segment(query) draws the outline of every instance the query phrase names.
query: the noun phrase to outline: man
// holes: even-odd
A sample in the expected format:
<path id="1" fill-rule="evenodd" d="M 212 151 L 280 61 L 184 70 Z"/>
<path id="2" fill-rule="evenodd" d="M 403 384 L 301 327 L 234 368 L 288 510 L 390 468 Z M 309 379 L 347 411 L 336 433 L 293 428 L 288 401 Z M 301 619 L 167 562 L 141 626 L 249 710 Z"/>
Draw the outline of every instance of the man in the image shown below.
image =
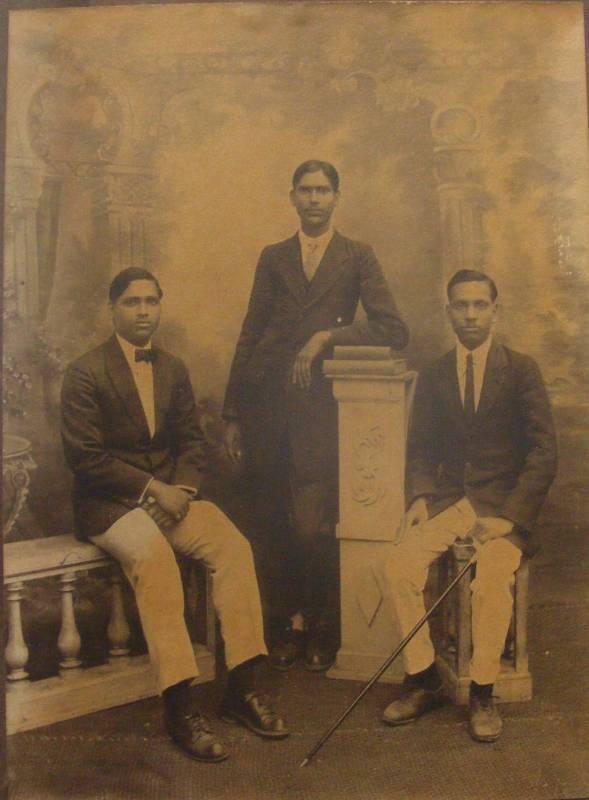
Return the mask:
<path id="1" fill-rule="evenodd" d="M 337 415 L 330 383 L 322 378 L 322 359 L 336 345 L 388 345 L 402 349 L 409 338 L 372 248 L 334 232 L 331 219 L 339 199 L 339 174 L 331 164 L 321 161 L 306 161 L 294 171 L 290 200 L 300 219 L 300 229 L 292 238 L 264 248 L 258 263 L 247 314 L 238 341 L 228 383 L 224 408 L 227 450 L 237 463 L 243 450 L 244 473 L 249 483 L 251 501 L 257 508 L 257 550 L 267 591 L 266 604 L 270 616 L 271 664 L 278 669 L 289 669 L 302 651 L 302 637 L 292 630 L 291 618 L 302 612 L 306 629 L 305 666 L 311 670 L 326 670 L 333 662 L 338 643 L 339 623 L 338 555 L 335 528 L 337 512 Z M 359 301 L 367 318 L 354 321 Z M 288 539 L 291 521 L 293 541 Z"/>
<path id="2" fill-rule="evenodd" d="M 512 586 L 522 555 L 534 552 L 532 529 L 556 471 L 556 445 L 550 406 L 539 369 L 533 359 L 500 345 L 491 336 L 497 313 L 497 288 L 489 276 L 474 270 L 460 270 L 449 280 L 447 314 L 458 340 L 455 348 L 422 372 L 418 382 L 407 454 L 407 494 L 409 505 L 386 569 L 391 597 L 404 637 L 425 613 L 423 593 L 429 565 L 456 540 L 471 536 L 478 551 L 476 577 L 472 585 L 472 641 L 469 732 L 475 741 L 496 741 L 503 727 L 492 696 L 512 612 Z M 424 625 L 403 651 L 406 676 L 401 697 L 386 708 L 383 719 L 388 725 L 406 724 L 441 703 L 442 685 L 434 663 L 434 652 L 428 630 Z"/>
<path id="3" fill-rule="evenodd" d="M 241 723 L 262 737 L 281 738 L 289 734 L 283 722 L 255 689 L 254 665 L 265 654 L 260 601 L 250 546 L 218 508 L 200 498 L 199 487 L 205 463 L 204 444 L 189 376 L 182 361 L 151 343 L 160 320 L 162 291 L 156 278 L 147 270 L 131 267 L 118 274 L 111 283 L 109 296 L 115 335 L 71 364 L 65 375 L 62 398 L 62 432 L 66 458 L 74 474 L 73 504 L 78 536 L 90 540 L 118 560 L 133 587 L 151 661 L 164 702 L 165 721 L 171 738 L 196 760 L 215 762 L 228 757 L 224 745 L 213 735 L 205 718 L 191 706 L 190 684 L 198 672 L 184 617 L 183 589 L 174 553 L 202 560 L 212 572 L 214 604 L 221 621 L 229 676 L 221 716 Z"/>

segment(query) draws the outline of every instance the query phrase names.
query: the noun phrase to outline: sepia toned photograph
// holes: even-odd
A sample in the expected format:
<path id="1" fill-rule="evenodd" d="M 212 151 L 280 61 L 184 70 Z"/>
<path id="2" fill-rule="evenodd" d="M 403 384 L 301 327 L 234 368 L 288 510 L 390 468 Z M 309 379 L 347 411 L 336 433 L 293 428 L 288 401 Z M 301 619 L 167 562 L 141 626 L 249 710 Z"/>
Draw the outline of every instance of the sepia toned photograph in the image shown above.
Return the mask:
<path id="1" fill-rule="evenodd" d="M 6 752 L 3 799 L 34 800 L 578 800 L 589 795 L 589 280 L 587 229 L 589 178 L 585 9 L 583 2 L 203 2 L 39 7 L 23 0 L 6 13 L 2 367 L 2 475 Z"/>

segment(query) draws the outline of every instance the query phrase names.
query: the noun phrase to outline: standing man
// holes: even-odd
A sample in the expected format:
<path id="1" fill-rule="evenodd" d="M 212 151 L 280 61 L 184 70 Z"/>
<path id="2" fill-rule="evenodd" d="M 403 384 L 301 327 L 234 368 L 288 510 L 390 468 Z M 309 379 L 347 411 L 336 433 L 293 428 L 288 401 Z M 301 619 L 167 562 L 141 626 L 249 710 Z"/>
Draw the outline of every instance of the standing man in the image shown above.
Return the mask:
<path id="1" fill-rule="evenodd" d="M 322 377 L 322 359 L 336 345 L 384 345 L 403 348 L 408 340 L 407 328 L 400 318 L 380 266 L 369 246 L 342 236 L 332 228 L 332 215 L 339 199 L 339 175 L 330 163 L 315 160 L 302 163 L 294 172 L 290 200 L 300 219 L 300 229 L 293 237 L 265 248 L 259 259 L 249 305 L 236 348 L 227 389 L 223 415 L 226 420 L 226 446 L 231 457 L 238 463 L 243 450 L 244 471 L 256 511 L 257 553 L 267 592 L 265 598 L 271 641 L 270 664 L 281 670 L 293 665 L 301 649 L 301 636 L 292 630 L 291 617 L 301 611 L 306 627 L 305 666 L 311 670 L 326 670 L 334 661 L 339 635 L 339 569 L 335 526 L 337 515 L 337 415 L 330 383 Z M 355 321 L 359 300 L 367 318 Z"/>
<path id="2" fill-rule="evenodd" d="M 189 687 L 198 670 L 184 619 L 184 595 L 175 553 L 204 561 L 212 573 L 214 604 L 221 622 L 230 677 L 221 712 L 224 718 L 241 723 L 262 737 L 281 738 L 288 735 L 285 724 L 257 692 L 253 666 L 266 653 L 258 589 L 250 545 L 216 506 L 200 498 L 199 487 L 205 465 L 204 444 L 189 376 L 182 361 L 151 343 L 160 320 L 162 290 L 156 278 L 145 269 L 127 268 L 113 279 L 109 292 L 114 334 L 108 341 L 71 363 L 66 372 L 62 397 L 62 430 L 65 455 L 74 475 L 73 504 L 78 536 L 94 543 L 118 560 L 133 587 L 152 666 L 164 701 L 165 722 L 172 739 L 193 758 L 203 761 L 220 761 L 227 757 L 226 749 L 212 733 L 205 718 L 193 708 Z"/>
<path id="3" fill-rule="evenodd" d="M 512 585 L 523 553 L 531 555 L 535 548 L 531 532 L 556 471 L 556 442 L 549 402 L 538 366 L 533 359 L 502 346 L 491 337 L 497 312 L 497 289 L 491 277 L 474 270 L 460 270 L 449 280 L 447 314 L 458 340 L 455 348 L 422 372 L 418 382 L 407 453 L 407 511 L 386 569 L 391 597 L 404 638 L 425 613 L 423 592 L 430 564 L 458 539 L 471 535 L 478 550 L 475 580 L 472 584 L 472 630 L 473 652 L 470 669 L 470 734 L 475 741 L 494 742 L 501 734 L 502 722 L 492 697 L 512 613 Z M 434 651 L 428 630 L 424 625 L 403 651 L 406 676 L 401 697 L 386 708 L 383 719 L 392 726 L 411 722 L 441 702 L 442 684 L 434 663 Z"/>

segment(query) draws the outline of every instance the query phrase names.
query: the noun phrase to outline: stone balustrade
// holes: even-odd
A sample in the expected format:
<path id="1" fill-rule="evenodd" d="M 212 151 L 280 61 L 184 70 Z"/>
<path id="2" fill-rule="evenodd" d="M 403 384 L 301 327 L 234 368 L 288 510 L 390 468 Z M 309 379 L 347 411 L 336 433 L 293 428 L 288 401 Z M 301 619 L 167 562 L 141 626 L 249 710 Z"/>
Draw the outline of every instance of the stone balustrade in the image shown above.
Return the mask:
<path id="1" fill-rule="evenodd" d="M 77 541 L 70 535 L 51 537 L 4 544 L 5 577 L 8 613 L 8 639 L 5 652 L 7 671 L 7 733 L 26 730 L 150 696 L 157 692 L 147 655 L 131 656 L 129 646 L 130 628 L 125 614 L 122 591 L 123 576 L 119 568 L 103 551 L 91 544 Z M 60 656 L 59 675 L 31 682 L 27 669 L 30 653 L 22 621 L 21 608 L 27 584 L 37 579 L 58 577 L 61 596 L 61 625 L 56 644 Z M 107 628 L 109 647 L 108 663 L 85 668 L 80 657 L 82 643 L 75 617 L 74 594 L 77 583 L 90 571 L 105 567 L 109 569 L 111 592 L 110 618 Z M 206 578 L 206 640 L 204 644 L 193 644 L 202 682 L 213 679 L 215 671 L 215 616 L 211 604 L 208 572 Z M 194 581 L 191 586 L 191 602 L 194 608 Z"/>

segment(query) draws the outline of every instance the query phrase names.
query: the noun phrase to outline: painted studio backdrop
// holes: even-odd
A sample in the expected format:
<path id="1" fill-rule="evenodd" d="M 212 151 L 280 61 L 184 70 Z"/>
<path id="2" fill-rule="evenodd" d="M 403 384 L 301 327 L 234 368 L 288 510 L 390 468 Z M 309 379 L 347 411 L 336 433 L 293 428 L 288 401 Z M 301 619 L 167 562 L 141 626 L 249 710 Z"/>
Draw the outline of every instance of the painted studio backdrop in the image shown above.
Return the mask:
<path id="1" fill-rule="evenodd" d="M 289 5 L 248 3 L 118 7 L 11 12 L 10 18 L 4 311 L 5 351 L 5 433 L 23 436 L 31 445 L 30 495 L 17 520 L 4 520 L 12 539 L 70 532 L 69 477 L 61 453 L 58 424 L 59 387 L 64 363 L 105 338 L 111 329 L 105 299 L 110 278 L 125 265 L 147 266 L 159 276 L 165 293 L 161 341 L 186 359 L 199 398 L 214 463 L 223 474 L 219 411 L 260 248 L 295 232 L 297 219 L 287 199 L 293 168 L 307 157 L 331 160 L 343 178 L 335 227 L 374 246 L 413 335 L 407 357 L 416 369 L 451 343 L 443 316 L 444 282 L 459 267 L 480 267 L 497 278 L 503 308 L 498 337 L 536 357 L 543 369 L 555 408 L 562 452 L 560 477 L 544 513 L 572 526 L 586 518 L 589 381 L 587 327 L 589 287 L 583 225 L 587 195 L 586 93 L 580 4 L 402 5 L 389 4 Z"/>

